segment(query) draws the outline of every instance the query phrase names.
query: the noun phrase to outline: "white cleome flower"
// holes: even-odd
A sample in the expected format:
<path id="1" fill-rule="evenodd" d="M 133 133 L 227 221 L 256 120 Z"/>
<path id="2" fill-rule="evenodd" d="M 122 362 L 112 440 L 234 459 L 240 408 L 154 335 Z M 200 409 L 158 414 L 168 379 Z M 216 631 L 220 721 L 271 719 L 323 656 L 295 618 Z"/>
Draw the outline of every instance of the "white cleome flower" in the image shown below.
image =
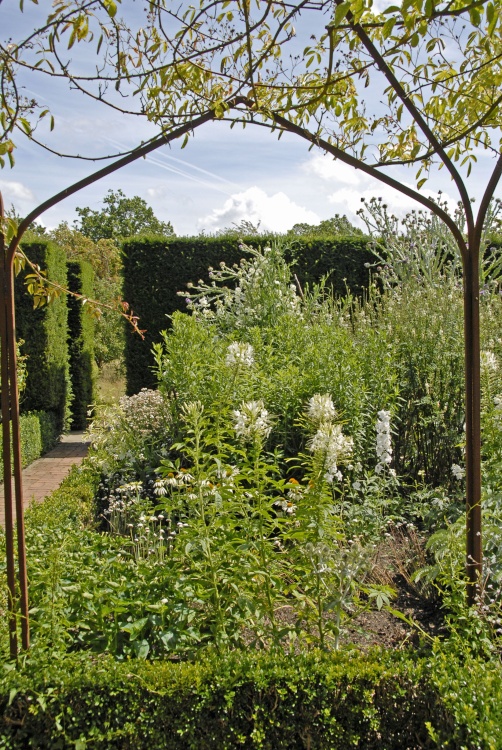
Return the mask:
<path id="1" fill-rule="evenodd" d="M 225 361 L 227 365 L 233 367 L 241 365 L 251 367 L 254 363 L 254 351 L 252 345 L 242 342 L 233 342 L 228 347 Z"/>
<path id="2" fill-rule="evenodd" d="M 460 466 L 457 464 L 453 464 L 451 468 L 452 473 L 457 480 L 462 480 L 465 476 L 465 469 Z"/>
<path id="3" fill-rule="evenodd" d="M 307 415 L 310 420 L 316 424 L 328 422 L 334 418 L 336 414 L 335 408 L 331 396 L 328 394 L 315 394 L 308 400 Z"/>
<path id="4" fill-rule="evenodd" d="M 258 437 L 266 438 L 270 434 L 272 427 L 270 416 L 264 405 L 263 400 L 255 401 L 243 402 L 239 410 L 233 410 L 234 420 L 234 428 L 237 435 L 240 439 L 249 440 Z"/>
<path id="5" fill-rule="evenodd" d="M 326 471 L 325 478 L 328 483 L 332 483 L 335 478 L 341 481 L 342 475 L 338 468 L 338 462 L 342 459 L 347 457 L 351 454 L 353 447 L 353 439 L 342 434 L 341 426 L 327 422 L 320 424 L 318 430 L 308 443 L 309 450 L 313 453 L 323 453 L 325 457 L 325 463 Z"/>
<path id="6" fill-rule="evenodd" d="M 498 364 L 496 355 L 492 351 L 488 350 L 485 350 L 480 352 L 480 362 L 481 368 L 490 371 L 496 371 L 498 368 Z"/>

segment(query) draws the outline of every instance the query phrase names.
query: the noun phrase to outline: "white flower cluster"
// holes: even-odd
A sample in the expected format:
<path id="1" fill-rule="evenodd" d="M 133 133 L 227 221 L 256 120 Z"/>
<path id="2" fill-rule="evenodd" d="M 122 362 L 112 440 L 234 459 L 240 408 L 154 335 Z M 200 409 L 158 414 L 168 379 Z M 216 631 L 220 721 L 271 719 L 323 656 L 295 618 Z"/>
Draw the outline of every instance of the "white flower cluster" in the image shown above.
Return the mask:
<path id="1" fill-rule="evenodd" d="M 217 323 L 224 328 L 230 325 L 231 330 L 240 329 L 244 330 L 254 325 L 260 326 L 266 324 L 284 314 L 302 315 L 300 297 L 297 293 L 295 285 L 290 283 L 290 271 L 283 257 L 283 250 L 279 247 L 259 249 L 242 245 L 241 249 L 251 256 L 250 260 L 242 259 L 239 265 L 235 264 L 231 268 L 222 262 L 219 269 L 210 268 L 209 275 L 211 280 L 209 284 L 199 280 L 198 285 L 189 285 L 190 293 L 179 292 L 185 299 L 188 307 L 198 319 Z"/>
<path id="2" fill-rule="evenodd" d="M 381 473 L 385 468 L 389 466 L 392 460 L 392 449 L 390 423 L 390 412 L 385 410 L 378 411 L 376 427 L 377 436 L 376 439 L 376 453 L 378 462 L 375 468 L 375 473 Z"/>
<path id="3" fill-rule="evenodd" d="M 237 367 L 242 365 L 246 367 L 251 367 L 254 363 L 254 351 L 252 345 L 242 342 L 233 342 L 228 346 L 225 363 L 230 367 Z"/>
<path id="4" fill-rule="evenodd" d="M 460 481 L 461 480 L 465 477 L 465 469 L 460 466 L 457 464 L 453 464 L 451 468 L 452 474 L 454 475 L 455 479 Z"/>
<path id="5" fill-rule="evenodd" d="M 341 472 L 338 467 L 338 463 L 352 453 L 353 445 L 353 438 L 343 435 L 341 426 L 327 421 L 320 424 L 316 432 L 307 445 L 313 454 L 320 453 L 324 454 L 324 463 L 326 470 L 324 477 L 327 482 L 331 484 L 336 477 L 339 481 L 343 478 Z"/>
<path id="6" fill-rule="evenodd" d="M 262 400 L 257 401 L 243 402 L 239 410 L 233 410 L 234 420 L 234 427 L 237 437 L 245 441 L 251 440 L 257 437 L 267 438 L 271 431 L 272 425 L 269 413 L 265 408 Z"/>
<path id="7" fill-rule="evenodd" d="M 138 394 L 129 397 L 125 396 L 120 398 L 119 403 L 130 430 L 134 432 L 139 431 L 143 433 L 154 433 L 165 427 L 166 421 L 170 420 L 170 416 L 165 399 L 159 391 L 143 388 Z"/>
<path id="8" fill-rule="evenodd" d="M 502 421 L 502 395 L 498 395 L 493 398 L 494 408 L 495 413 L 494 416 L 496 421 L 498 422 Z"/>
<path id="9" fill-rule="evenodd" d="M 324 422 L 329 422 L 335 418 L 336 412 L 331 396 L 328 394 L 314 394 L 309 400 L 307 407 L 307 417 L 315 424 L 320 424 Z"/>
<path id="10" fill-rule="evenodd" d="M 498 368 L 498 363 L 496 355 L 492 351 L 488 350 L 485 350 L 480 352 L 480 362 L 481 368 L 485 370 L 495 372 Z"/>

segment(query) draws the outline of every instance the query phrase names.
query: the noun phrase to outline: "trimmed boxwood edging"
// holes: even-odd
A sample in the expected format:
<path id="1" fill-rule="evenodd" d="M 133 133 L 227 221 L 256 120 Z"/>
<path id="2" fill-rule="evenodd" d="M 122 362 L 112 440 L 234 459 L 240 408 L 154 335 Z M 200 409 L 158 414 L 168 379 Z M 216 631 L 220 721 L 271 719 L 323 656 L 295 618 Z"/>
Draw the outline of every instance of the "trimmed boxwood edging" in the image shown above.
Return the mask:
<path id="1" fill-rule="evenodd" d="M 27 466 L 57 444 L 60 434 L 57 428 L 56 419 L 53 413 L 39 412 L 29 412 L 20 416 L 21 449 L 22 463 L 23 468 Z M 3 473 L 3 455 L 0 451 L 0 481 L 2 481 Z"/>
<path id="2" fill-rule="evenodd" d="M 161 340 L 160 332 L 170 327 L 170 316 L 176 311 L 186 312 L 186 302 L 177 292 L 186 290 L 189 282 L 197 283 L 199 279 L 209 280 L 208 267 L 217 268 L 222 260 L 228 265 L 238 264 L 245 254 L 235 236 L 207 237 L 206 236 L 165 238 L 137 237 L 125 241 L 123 245 L 123 296 L 139 319 L 139 327 L 146 332 L 143 340 L 126 325 L 125 359 L 128 396 L 138 392 L 144 387 L 151 388 L 156 386 L 156 379 L 152 371 L 154 364 L 152 344 Z M 351 237 L 283 238 L 276 236 L 255 236 L 242 239 L 247 245 L 263 247 L 277 241 L 284 242 L 286 257 L 303 288 L 318 283 L 324 276 L 336 295 L 345 295 L 349 289 L 353 294 L 360 294 L 368 287 L 369 273 L 366 264 L 374 262 L 375 258 L 368 248 L 368 237 Z"/>
<path id="3" fill-rule="evenodd" d="M 485 693 L 476 704 L 479 683 L 470 692 L 469 704 L 465 705 L 466 693 L 453 694 L 460 684 L 459 673 L 467 678 L 467 669 L 450 658 L 447 670 L 452 677 L 447 689 L 439 683 L 432 660 L 405 652 L 376 651 L 365 655 L 350 651 L 333 655 L 317 652 L 298 656 L 266 653 L 214 655 L 192 664 L 130 662 L 118 664 L 106 656 L 96 657 L 79 654 L 28 661 L 22 671 L 8 673 L 2 680 L 0 699 L 0 747 L 10 750 L 70 748 L 104 750 L 231 750 L 238 747 L 265 750 L 313 749 L 344 750 L 351 747 L 383 750 L 414 750 L 418 748 L 501 748 L 500 707 L 496 715 L 474 716 L 475 712 L 495 706 L 500 682 L 490 684 L 491 705 Z M 482 666 L 476 661 L 471 679 L 482 675 Z"/>

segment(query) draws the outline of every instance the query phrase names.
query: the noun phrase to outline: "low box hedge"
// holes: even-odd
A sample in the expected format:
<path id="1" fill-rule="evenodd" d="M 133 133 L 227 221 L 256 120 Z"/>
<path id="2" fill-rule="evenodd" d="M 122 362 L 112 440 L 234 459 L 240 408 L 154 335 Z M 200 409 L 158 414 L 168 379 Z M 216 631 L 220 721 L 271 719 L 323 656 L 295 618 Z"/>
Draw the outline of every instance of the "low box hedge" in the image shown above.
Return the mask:
<path id="1" fill-rule="evenodd" d="M 55 446 L 59 438 L 59 433 L 56 416 L 52 412 L 34 411 L 20 415 L 21 449 L 22 464 L 24 468 Z M 0 451 L 0 481 L 3 481 L 3 456 Z"/>
<path id="2" fill-rule="evenodd" d="M 75 654 L 64 657 L 49 655 L 27 661 L 22 669 L 6 673 L 0 687 L 0 747 L 12 750 L 65 748 L 103 750 L 230 750 L 234 748 L 345 750 L 350 747 L 385 750 L 414 750 L 418 748 L 500 748 L 502 737 L 502 711 L 497 694 L 501 686 L 500 673 L 477 662 L 463 666 L 450 657 L 446 668 L 448 679 L 438 679 L 438 660 L 406 652 L 374 652 L 367 654 L 351 651 L 334 654 L 315 652 L 304 655 L 258 653 L 209 656 L 197 663 L 114 662 L 109 658 Z M 462 683 L 473 685 L 470 690 L 462 689 Z"/>

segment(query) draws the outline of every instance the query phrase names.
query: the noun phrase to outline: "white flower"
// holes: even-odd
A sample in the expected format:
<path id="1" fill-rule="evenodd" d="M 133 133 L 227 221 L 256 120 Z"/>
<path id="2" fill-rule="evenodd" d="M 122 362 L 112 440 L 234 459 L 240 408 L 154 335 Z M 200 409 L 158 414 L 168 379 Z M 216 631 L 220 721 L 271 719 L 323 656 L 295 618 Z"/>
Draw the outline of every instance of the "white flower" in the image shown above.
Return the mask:
<path id="1" fill-rule="evenodd" d="M 235 366 L 242 365 L 250 367 L 254 364 L 254 351 L 252 345 L 242 342 L 232 342 L 228 347 L 225 361 L 228 366 Z"/>
<path id="2" fill-rule="evenodd" d="M 453 464 L 451 468 L 451 470 L 456 480 L 462 480 L 465 476 L 465 469 L 460 466 L 457 464 Z"/>
<path id="3" fill-rule="evenodd" d="M 159 479 L 154 482 L 154 487 L 153 491 L 156 496 L 165 496 L 167 493 L 166 487 L 166 483 L 162 480 Z"/>
<path id="4" fill-rule="evenodd" d="M 380 473 L 392 462 L 392 449 L 390 429 L 390 412 L 385 410 L 380 410 L 377 415 L 378 417 L 376 425 L 376 430 L 377 434 L 376 441 L 376 453 L 378 462 L 375 468 L 375 473 Z"/>
<path id="5" fill-rule="evenodd" d="M 309 400 L 307 408 L 307 414 L 309 419 L 316 424 L 328 422 L 334 418 L 336 413 L 334 405 L 330 395 L 328 394 L 314 394 Z"/>
<path id="6" fill-rule="evenodd" d="M 249 440 L 255 437 L 260 437 L 267 438 L 271 431 L 272 426 L 269 414 L 265 408 L 262 400 L 257 401 L 243 402 L 239 410 L 233 410 L 234 420 L 234 428 L 238 437 L 244 440 Z"/>
<path id="7" fill-rule="evenodd" d="M 482 369 L 494 371 L 498 369 L 498 364 L 496 355 L 490 350 L 486 350 L 480 352 L 480 363 Z"/>
<path id="8" fill-rule="evenodd" d="M 282 499 L 275 502 L 274 503 L 275 506 L 279 506 L 283 512 L 288 513 L 286 514 L 292 515 L 295 513 L 297 506 L 290 501 Z"/>
<path id="9" fill-rule="evenodd" d="M 328 483 L 332 483 L 335 477 L 340 481 L 342 477 L 337 465 L 340 460 L 351 454 L 353 446 L 353 442 L 352 438 L 344 436 L 340 425 L 332 424 L 328 422 L 323 422 L 319 427 L 317 431 L 308 444 L 309 450 L 313 453 L 323 452 L 326 470 L 325 478 Z"/>

